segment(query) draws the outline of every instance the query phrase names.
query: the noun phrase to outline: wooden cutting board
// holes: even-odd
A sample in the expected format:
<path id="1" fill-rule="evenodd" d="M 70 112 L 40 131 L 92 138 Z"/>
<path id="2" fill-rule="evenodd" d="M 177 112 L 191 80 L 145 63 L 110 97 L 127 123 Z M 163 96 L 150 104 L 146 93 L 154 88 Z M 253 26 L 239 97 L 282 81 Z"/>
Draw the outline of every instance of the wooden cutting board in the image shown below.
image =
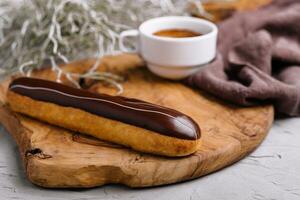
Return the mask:
<path id="1" fill-rule="evenodd" d="M 203 144 L 202 148 L 191 156 L 180 158 L 167 158 L 140 153 L 117 145 L 108 143 L 40 122 L 35 120 L 12 112 L 5 104 L 5 95 L 9 80 L 3 82 L 0 86 L 0 98 L 2 105 L 0 111 L 0 120 L 18 144 L 25 171 L 29 180 L 35 184 L 45 187 L 54 188 L 87 188 L 112 183 L 119 183 L 134 187 L 146 187 L 173 183 L 197 178 L 225 167 L 239 160 L 252 151 L 260 144 L 267 133 L 273 121 L 273 107 L 269 105 L 247 108 L 238 107 L 219 100 L 201 91 L 193 90 L 179 83 L 161 79 L 148 72 L 139 58 L 133 55 L 121 55 L 123 56 L 104 58 L 100 70 L 115 72 L 127 78 L 123 84 L 125 89 L 124 96 L 137 98 L 173 108 L 189 115 L 199 124 L 202 130 Z M 86 60 L 67 65 L 64 70 L 80 72 L 86 71 L 92 64 L 94 60 Z M 113 93 L 114 90 L 101 84 L 97 84 L 89 89 L 95 92 Z M 34 72 L 34 76 L 47 79 L 52 79 L 56 76 L 49 70 Z"/>
<path id="2" fill-rule="evenodd" d="M 229 1 L 203 1 L 202 4 L 204 10 L 210 14 L 210 16 L 209 20 L 211 20 L 215 22 L 219 22 L 231 16 L 234 12 L 239 11 L 247 11 L 254 10 L 271 3 L 273 1 L 271 0 L 250 0 L 252 1 L 246 0 L 231 0 Z M 192 3 L 189 7 L 191 14 L 198 15 L 198 13 L 195 8 L 195 5 Z"/>

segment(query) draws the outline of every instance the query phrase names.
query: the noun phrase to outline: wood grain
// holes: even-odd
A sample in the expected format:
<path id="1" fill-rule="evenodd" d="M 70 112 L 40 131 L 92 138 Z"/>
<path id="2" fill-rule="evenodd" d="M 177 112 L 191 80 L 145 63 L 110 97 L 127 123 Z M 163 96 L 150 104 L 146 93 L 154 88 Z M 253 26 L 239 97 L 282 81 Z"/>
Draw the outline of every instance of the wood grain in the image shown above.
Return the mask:
<path id="1" fill-rule="evenodd" d="M 211 19 L 212 21 L 217 22 L 221 21 L 230 16 L 235 12 L 238 11 L 245 11 L 254 10 L 262 6 L 264 6 L 272 2 L 272 0 L 242 0 L 224 1 L 220 0 L 222 1 L 211 1 L 203 2 L 203 8 L 211 15 Z M 195 8 L 192 4 L 190 7 L 190 11 L 193 15 L 195 12 Z"/>
<path id="2" fill-rule="evenodd" d="M 125 91 L 124 96 L 139 98 L 148 101 L 173 108 L 188 114 L 197 121 L 202 129 L 203 135 L 203 146 L 198 152 L 190 156 L 181 158 L 169 158 L 150 155 L 132 151 L 121 146 L 104 142 L 40 122 L 35 120 L 12 112 L 5 104 L 5 95 L 9 80 L 7 80 L 0 85 L 0 99 L 3 104 L 0 110 L 0 121 L 13 136 L 18 144 L 25 171 L 29 180 L 35 184 L 45 187 L 56 188 L 84 188 L 98 186 L 109 183 L 119 183 L 134 187 L 143 187 L 168 184 L 193 179 L 223 168 L 239 160 L 257 147 L 266 135 L 273 121 L 273 107 L 268 105 L 248 108 L 237 107 L 218 100 L 201 91 L 195 91 L 177 82 L 163 80 L 149 73 L 139 58 L 133 55 L 121 55 L 123 56 L 104 58 L 100 70 L 115 72 L 127 78 L 124 83 Z M 93 60 L 86 60 L 67 65 L 64 70 L 83 72 L 93 64 Z M 95 92 L 114 93 L 113 89 L 99 83 L 94 85 L 89 89 Z M 52 80 L 55 76 L 50 70 L 42 70 L 33 75 Z"/>

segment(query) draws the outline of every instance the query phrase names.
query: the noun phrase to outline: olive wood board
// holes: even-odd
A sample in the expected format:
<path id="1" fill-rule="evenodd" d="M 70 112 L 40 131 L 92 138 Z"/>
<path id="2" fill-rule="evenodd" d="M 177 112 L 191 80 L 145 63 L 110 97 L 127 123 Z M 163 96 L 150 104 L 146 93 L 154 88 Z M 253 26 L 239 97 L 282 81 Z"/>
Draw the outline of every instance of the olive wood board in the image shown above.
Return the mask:
<path id="1" fill-rule="evenodd" d="M 109 143 L 53 126 L 19 114 L 12 112 L 6 104 L 6 91 L 11 78 L 4 81 L 0 84 L 0 99 L 1 103 L 0 116 L 0 121 L 14 138 L 19 148 L 20 156 L 23 162 L 24 169 L 29 180 L 36 185 L 49 188 L 86 188 L 99 186 L 112 183 L 122 184 L 132 187 L 143 187 L 163 185 L 197 178 L 223 168 L 241 159 L 255 149 L 262 141 L 267 134 L 273 121 L 274 113 L 272 105 L 268 105 L 253 107 L 238 107 L 219 100 L 202 91 L 192 89 L 179 82 L 165 80 L 152 75 L 136 55 L 120 55 L 104 58 L 98 68 L 100 71 L 113 72 L 124 77 L 124 96 L 141 99 L 178 110 L 192 117 L 201 126 L 203 143 L 201 148 L 195 153 L 187 157 L 175 158 L 164 157 L 141 153 L 118 145 Z M 81 73 L 88 70 L 93 64 L 95 60 L 91 59 L 86 59 L 66 65 L 63 70 Z M 114 94 L 115 90 L 108 85 L 98 82 L 87 88 L 91 91 Z M 36 77 L 55 80 L 54 72 L 46 68 L 32 73 Z M 62 81 L 66 84 L 71 84 L 64 76 Z"/>

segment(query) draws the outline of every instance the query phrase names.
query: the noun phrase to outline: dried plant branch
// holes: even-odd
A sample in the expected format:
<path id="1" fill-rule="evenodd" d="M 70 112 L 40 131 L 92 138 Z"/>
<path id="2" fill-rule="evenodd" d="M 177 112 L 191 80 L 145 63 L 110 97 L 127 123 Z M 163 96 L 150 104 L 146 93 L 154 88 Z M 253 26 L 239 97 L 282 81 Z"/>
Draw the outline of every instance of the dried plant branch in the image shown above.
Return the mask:
<path id="1" fill-rule="evenodd" d="M 119 33 L 124 30 L 138 26 L 141 22 L 149 18 L 164 15 L 179 15 L 184 14 L 185 4 L 186 2 L 178 0 L 141 0 L 137 1 L 131 0 L 29 0 L 18 1 L 19 5 L 14 5 L 8 0 L 4 0 L 0 5 L 0 59 L 1 63 L 0 74 L 2 76 L 11 74 L 19 71 L 25 75 L 30 76 L 32 70 L 39 68 L 46 62 L 50 62 L 53 70 L 56 71 L 58 83 L 64 74 L 75 86 L 80 87 L 75 78 L 81 77 L 91 78 L 109 83 L 115 87 L 119 93 L 123 90 L 121 85 L 118 82 L 123 79 L 117 75 L 101 72 L 96 72 L 101 57 L 118 53 L 118 47 Z M 97 57 L 96 62 L 86 74 L 76 74 L 63 71 L 57 63 L 66 63 L 85 57 Z"/>

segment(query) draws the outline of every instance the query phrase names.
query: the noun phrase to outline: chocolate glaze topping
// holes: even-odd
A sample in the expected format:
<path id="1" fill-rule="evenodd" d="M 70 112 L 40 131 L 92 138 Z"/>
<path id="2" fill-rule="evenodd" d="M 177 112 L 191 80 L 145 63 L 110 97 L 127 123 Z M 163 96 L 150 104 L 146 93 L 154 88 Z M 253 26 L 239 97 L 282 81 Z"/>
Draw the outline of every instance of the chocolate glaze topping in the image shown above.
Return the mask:
<path id="1" fill-rule="evenodd" d="M 177 138 L 191 140 L 195 140 L 200 138 L 200 129 L 193 119 L 184 114 L 172 109 L 135 99 L 118 96 L 113 96 L 102 94 L 92 93 L 86 90 L 78 89 L 54 82 L 35 78 L 18 78 L 11 83 L 9 87 L 10 90 L 21 95 L 29 97 L 36 100 L 53 103 L 61 106 L 77 108 L 96 115 L 144 128 L 161 134 Z"/>

